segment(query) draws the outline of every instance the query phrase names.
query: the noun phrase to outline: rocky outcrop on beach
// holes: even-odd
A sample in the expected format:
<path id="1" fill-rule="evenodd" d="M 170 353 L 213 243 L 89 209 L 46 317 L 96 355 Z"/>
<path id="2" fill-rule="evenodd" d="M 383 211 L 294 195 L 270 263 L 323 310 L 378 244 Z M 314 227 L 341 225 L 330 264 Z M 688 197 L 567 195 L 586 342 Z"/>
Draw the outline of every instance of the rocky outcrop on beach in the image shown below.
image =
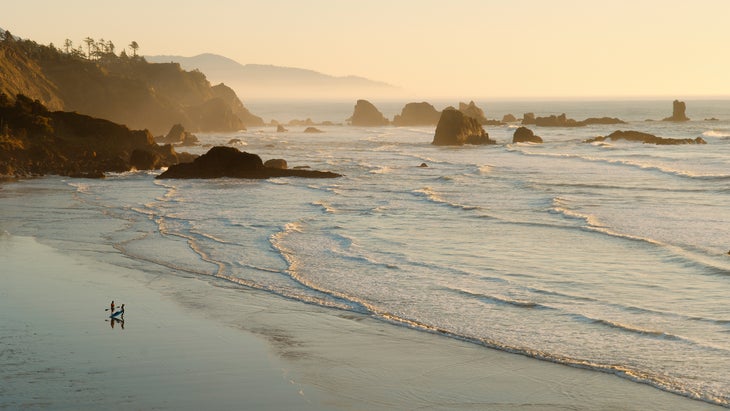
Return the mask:
<path id="1" fill-rule="evenodd" d="M 594 124 L 625 124 L 625 122 L 617 118 L 606 117 L 596 118 L 589 118 L 579 121 L 567 117 L 565 113 L 558 115 L 553 115 L 542 117 L 537 117 L 532 113 L 524 113 L 522 121 L 522 125 L 534 125 L 544 127 L 581 127 Z"/>
<path id="2" fill-rule="evenodd" d="M 155 138 L 155 141 L 160 144 L 169 144 L 185 146 L 190 146 L 197 145 L 199 142 L 198 138 L 193 134 L 185 130 L 185 128 L 180 124 L 174 124 L 166 136 L 160 136 Z"/>
<path id="3" fill-rule="evenodd" d="M 353 126 L 361 126 L 365 127 L 382 126 L 389 124 L 389 120 L 383 116 L 383 115 L 373 104 L 366 100 L 358 100 L 354 108 L 353 114 L 347 121 Z"/>
<path id="4" fill-rule="evenodd" d="M 335 178 L 342 175 L 331 172 L 273 167 L 266 166 L 258 155 L 241 151 L 231 147 L 217 146 L 212 148 L 205 154 L 188 163 L 183 163 L 171 166 L 163 173 L 156 178 L 161 179 L 203 179 L 229 177 L 234 178 L 263 179 L 275 177 Z"/>
<path id="5" fill-rule="evenodd" d="M 413 102 L 405 105 L 401 111 L 401 115 L 396 115 L 393 120 L 393 125 L 398 126 L 424 126 L 435 125 L 438 123 L 441 113 L 437 110 L 430 103 L 424 102 Z"/>
<path id="6" fill-rule="evenodd" d="M 686 116 L 686 103 L 678 100 L 673 100 L 673 113 L 671 117 L 664 118 L 663 121 L 683 122 L 691 120 Z"/>
<path id="7" fill-rule="evenodd" d="M 0 134 L 0 175 L 24 177 L 51 174 L 78 177 L 103 177 L 105 172 L 122 172 L 134 169 L 154 169 L 175 164 L 182 160 L 190 162 L 194 156 L 184 153 L 176 153 L 171 145 L 158 146 L 148 130 L 133 130 L 110 121 L 70 112 L 50 111 L 38 101 L 19 94 L 12 103 L 5 94 L 0 94 L 0 116 L 2 123 Z"/>
<path id="8" fill-rule="evenodd" d="M 668 145 L 695 144 L 706 144 L 706 141 L 700 137 L 694 139 L 688 138 L 684 139 L 668 138 L 659 137 L 651 134 L 635 131 L 616 131 L 607 136 L 601 136 L 589 139 L 585 141 L 586 143 L 601 142 L 608 140 L 614 141 L 619 140 L 623 140 L 635 142 L 641 142 L 645 144 Z"/>
<path id="9" fill-rule="evenodd" d="M 532 130 L 523 126 L 516 129 L 513 135 L 512 143 L 521 143 L 525 142 L 536 143 L 541 143 L 543 142 L 542 138 L 534 134 Z"/>
<path id="10" fill-rule="evenodd" d="M 465 115 L 460 111 L 453 109 L 445 109 L 442 113 L 438 122 L 432 144 L 437 145 L 491 144 L 497 144 L 494 140 L 489 139 L 489 135 L 485 131 L 476 119 Z"/>

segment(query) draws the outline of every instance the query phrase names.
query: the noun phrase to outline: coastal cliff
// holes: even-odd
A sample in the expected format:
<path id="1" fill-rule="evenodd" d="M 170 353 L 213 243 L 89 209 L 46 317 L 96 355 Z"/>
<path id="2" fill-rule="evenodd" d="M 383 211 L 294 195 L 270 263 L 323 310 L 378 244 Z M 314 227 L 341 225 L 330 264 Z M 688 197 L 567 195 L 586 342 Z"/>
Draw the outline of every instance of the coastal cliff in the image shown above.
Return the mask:
<path id="1" fill-rule="evenodd" d="M 186 153 L 177 154 L 170 144 L 162 146 L 155 144 L 152 136 L 148 130 L 131 130 L 125 126 L 108 121 L 72 112 L 50 111 L 38 101 L 19 94 L 12 102 L 7 95 L 0 93 L 0 176 L 15 177 L 25 177 L 51 174 L 76 177 L 103 177 L 103 172 L 122 172 L 134 169 L 155 169 L 185 161 L 191 161 L 194 157 Z"/>
<path id="2" fill-rule="evenodd" d="M 118 56 L 109 50 L 86 56 L 77 50 L 65 52 L 52 46 L 40 45 L 32 41 L 13 38 L 5 38 L 0 41 L 0 91 L 11 98 L 18 94 L 23 94 L 53 110 L 73 111 L 122 124 L 134 129 L 148 129 L 155 134 L 161 134 L 177 123 L 194 132 L 218 131 L 236 131 L 246 127 L 263 125 L 263 120 L 249 112 L 231 89 L 224 85 L 211 86 L 204 74 L 198 71 L 185 71 L 176 63 L 149 64 L 140 56 L 128 56 L 123 53 Z"/>

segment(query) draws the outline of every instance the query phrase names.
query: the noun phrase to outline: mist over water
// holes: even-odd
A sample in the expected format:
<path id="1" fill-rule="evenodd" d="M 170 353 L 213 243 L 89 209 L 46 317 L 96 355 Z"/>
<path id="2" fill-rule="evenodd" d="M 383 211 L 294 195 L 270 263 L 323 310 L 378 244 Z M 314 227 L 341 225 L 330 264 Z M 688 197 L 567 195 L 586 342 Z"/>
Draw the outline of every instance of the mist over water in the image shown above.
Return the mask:
<path id="1" fill-rule="evenodd" d="M 730 101 L 688 102 L 688 123 L 645 122 L 672 114 L 667 102 L 496 102 L 483 105 L 489 119 L 531 111 L 539 115 L 567 113 L 573 119 L 608 116 L 630 121 L 627 125 L 532 129 L 545 140 L 545 144 L 510 144 L 514 126 L 485 127 L 497 146 L 432 147 L 433 127 L 381 128 L 322 126 L 325 134 L 305 134 L 294 126 L 289 133 L 276 133 L 272 126 L 234 134 L 198 136 L 203 144 L 219 145 L 240 137 L 246 151 L 268 158 L 286 158 L 290 167 L 303 166 L 345 174 L 340 179 L 204 180 L 154 180 L 155 173 L 125 173 L 98 180 L 78 180 L 53 177 L 6 184 L 0 192 L 0 228 L 16 235 L 33 235 L 58 246 L 109 259 L 118 252 L 128 257 L 120 263 L 151 271 L 161 266 L 188 275 L 214 276 L 296 300 L 369 314 L 386 322 L 444 334 L 479 344 L 542 359 L 611 373 L 684 396 L 726 406 L 730 403 L 730 213 Z M 352 114 L 353 103 L 291 104 L 247 101 L 249 109 L 268 120 L 311 119 L 341 122 Z M 658 146 L 624 142 L 582 143 L 586 139 L 620 129 L 644 131 L 664 137 L 704 138 L 708 145 Z M 376 104 L 389 118 L 398 113 L 404 102 Z"/>

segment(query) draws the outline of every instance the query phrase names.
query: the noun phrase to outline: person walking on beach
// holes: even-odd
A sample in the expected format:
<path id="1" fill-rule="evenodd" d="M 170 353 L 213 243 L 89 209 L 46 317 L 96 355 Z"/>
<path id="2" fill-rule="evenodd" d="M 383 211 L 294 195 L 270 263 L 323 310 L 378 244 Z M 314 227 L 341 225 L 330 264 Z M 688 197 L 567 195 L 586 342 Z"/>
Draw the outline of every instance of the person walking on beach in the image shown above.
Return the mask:
<path id="1" fill-rule="evenodd" d="M 110 306 L 110 311 L 113 315 L 114 312 L 115 306 L 114 300 L 112 300 Z"/>

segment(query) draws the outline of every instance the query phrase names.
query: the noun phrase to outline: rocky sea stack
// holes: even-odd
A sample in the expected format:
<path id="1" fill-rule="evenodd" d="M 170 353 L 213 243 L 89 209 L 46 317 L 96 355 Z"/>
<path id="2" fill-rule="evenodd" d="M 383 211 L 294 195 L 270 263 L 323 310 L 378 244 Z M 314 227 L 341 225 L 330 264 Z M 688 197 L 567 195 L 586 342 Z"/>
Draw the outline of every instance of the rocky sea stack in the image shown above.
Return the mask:
<path id="1" fill-rule="evenodd" d="M 469 101 L 471 102 L 467 104 L 459 101 L 459 108 L 458 110 L 467 116 L 476 119 L 481 125 L 485 125 L 488 121 L 483 110 L 476 105 L 474 101 Z"/>
<path id="2" fill-rule="evenodd" d="M 400 114 L 395 116 L 393 120 L 393 125 L 398 126 L 424 126 L 435 125 L 438 123 L 441 113 L 437 110 L 430 103 L 424 102 L 417 103 L 413 102 L 405 105 Z"/>
<path id="3" fill-rule="evenodd" d="M 674 100 L 673 103 L 673 113 L 671 117 L 664 118 L 663 121 L 682 122 L 691 120 L 686 116 L 686 106 L 685 102 Z"/>
<path id="4" fill-rule="evenodd" d="M 266 166 L 258 155 L 241 151 L 232 147 L 217 146 L 212 148 L 205 154 L 197 158 L 193 162 L 176 164 L 156 178 L 161 179 L 204 179 L 228 177 L 235 178 L 262 179 L 277 177 L 335 178 L 342 175 L 330 172 L 296 169 L 288 169 L 285 160 L 280 159 L 267 163 L 271 166 Z"/>
<path id="5" fill-rule="evenodd" d="M 185 146 L 191 146 L 195 145 L 199 143 L 197 136 L 185 130 L 185 128 L 180 124 L 175 124 L 165 136 L 160 136 L 155 138 L 155 141 L 160 144 L 171 144 Z"/>
<path id="6" fill-rule="evenodd" d="M 465 115 L 460 111 L 453 109 L 445 109 L 442 113 L 437 126 L 432 144 L 437 145 L 453 145 L 476 144 L 495 144 L 496 142 L 490 139 L 488 135 L 476 119 Z"/>
<path id="7" fill-rule="evenodd" d="M 373 104 L 366 100 L 358 100 L 354 108 L 353 114 L 347 121 L 353 126 L 362 126 L 367 127 L 388 125 L 389 121 Z"/>
<path id="8" fill-rule="evenodd" d="M 520 143 L 524 142 L 537 143 L 542 143 L 543 141 L 541 137 L 535 135 L 533 131 L 528 128 L 524 127 L 520 127 L 513 133 L 513 143 Z"/>

